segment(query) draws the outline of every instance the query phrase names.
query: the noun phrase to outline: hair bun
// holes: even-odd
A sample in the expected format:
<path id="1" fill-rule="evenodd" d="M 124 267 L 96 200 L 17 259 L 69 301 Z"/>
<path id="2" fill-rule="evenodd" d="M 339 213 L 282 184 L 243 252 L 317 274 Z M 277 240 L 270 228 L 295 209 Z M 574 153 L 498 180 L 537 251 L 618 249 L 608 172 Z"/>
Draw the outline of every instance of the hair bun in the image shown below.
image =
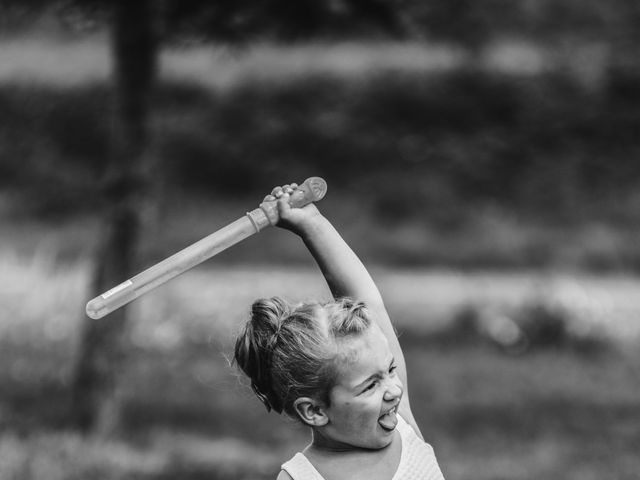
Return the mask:
<path id="1" fill-rule="evenodd" d="M 291 307 L 289 303 L 280 297 L 274 297 L 272 298 L 265 298 L 256 300 L 251 307 L 251 321 L 254 327 L 258 331 L 262 331 L 266 329 L 269 333 L 274 334 L 278 332 L 282 323 L 291 313 Z"/>
<path id="2" fill-rule="evenodd" d="M 272 354 L 283 322 L 291 313 L 291 305 L 280 297 L 269 298 L 256 300 L 251 307 L 250 321 L 245 325 L 245 329 L 236 341 L 235 352 L 235 359 L 240 368 L 251 378 L 251 387 L 267 408 L 267 410 L 273 409 L 281 414 L 283 408 L 282 403 L 272 390 L 271 372 Z"/>

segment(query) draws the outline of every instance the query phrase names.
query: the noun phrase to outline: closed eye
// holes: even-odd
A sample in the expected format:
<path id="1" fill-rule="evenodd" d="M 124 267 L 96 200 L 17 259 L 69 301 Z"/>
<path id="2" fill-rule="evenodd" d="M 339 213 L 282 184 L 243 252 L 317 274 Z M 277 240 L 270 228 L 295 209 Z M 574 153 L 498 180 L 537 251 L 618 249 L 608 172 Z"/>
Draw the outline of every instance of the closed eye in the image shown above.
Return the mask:
<path id="1" fill-rule="evenodd" d="M 364 392 L 371 390 L 376 386 L 378 382 L 376 381 L 373 382 L 367 385 L 363 391 Z"/>

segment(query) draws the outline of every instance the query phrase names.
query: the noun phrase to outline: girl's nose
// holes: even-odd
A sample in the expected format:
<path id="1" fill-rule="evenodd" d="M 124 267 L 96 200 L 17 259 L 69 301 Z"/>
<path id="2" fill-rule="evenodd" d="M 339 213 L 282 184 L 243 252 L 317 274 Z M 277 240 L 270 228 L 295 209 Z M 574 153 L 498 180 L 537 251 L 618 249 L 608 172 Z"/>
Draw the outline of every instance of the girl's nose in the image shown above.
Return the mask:
<path id="1" fill-rule="evenodd" d="M 384 396 L 384 401 L 393 401 L 401 397 L 403 392 L 402 387 L 398 382 L 390 381 L 387 386 Z"/>

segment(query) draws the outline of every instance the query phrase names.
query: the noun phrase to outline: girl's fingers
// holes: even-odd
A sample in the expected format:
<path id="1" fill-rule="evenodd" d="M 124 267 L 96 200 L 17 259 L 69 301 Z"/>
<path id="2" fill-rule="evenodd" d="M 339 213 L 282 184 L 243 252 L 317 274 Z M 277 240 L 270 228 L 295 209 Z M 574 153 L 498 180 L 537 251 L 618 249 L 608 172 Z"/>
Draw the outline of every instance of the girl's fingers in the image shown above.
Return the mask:
<path id="1" fill-rule="evenodd" d="M 270 195 L 265 196 L 263 202 L 275 201 L 276 199 L 273 195 L 269 194 Z"/>
<path id="2" fill-rule="evenodd" d="M 289 204 L 289 195 L 288 193 L 284 193 L 278 198 L 278 202 L 277 202 L 279 214 L 281 218 L 287 218 L 291 208 Z"/>
<path id="3" fill-rule="evenodd" d="M 272 196 L 276 199 L 280 198 L 283 194 L 292 194 L 298 187 L 299 186 L 295 183 L 291 183 L 293 184 L 286 184 L 282 186 L 278 186 L 276 187 L 272 190 L 271 195 Z"/>

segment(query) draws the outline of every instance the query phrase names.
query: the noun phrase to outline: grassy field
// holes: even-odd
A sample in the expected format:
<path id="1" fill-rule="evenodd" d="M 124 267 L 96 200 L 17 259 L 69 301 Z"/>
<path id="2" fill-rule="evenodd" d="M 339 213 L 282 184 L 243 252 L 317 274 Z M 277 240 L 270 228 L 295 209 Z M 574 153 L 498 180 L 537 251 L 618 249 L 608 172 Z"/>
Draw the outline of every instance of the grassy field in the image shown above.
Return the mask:
<path id="1" fill-rule="evenodd" d="M 291 268 L 210 263 L 166 284 L 133 304 L 128 366 L 120 382 L 125 431 L 111 440 L 85 439 L 65 426 L 69 381 L 84 303 L 87 299 L 88 262 L 60 262 L 52 250 L 42 247 L 31 256 L 2 251 L 0 323 L 0 476 L 3 480 L 134 479 L 274 478 L 280 464 L 306 441 L 307 434 L 291 422 L 266 413 L 228 361 L 234 334 L 251 300 L 260 296 L 288 293 L 290 299 L 325 298 L 329 295 L 318 273 L 308 265 Z M 407 356 L 414 410 L 428 440 L 433 444 L 448 479 L 633 479 L 638 470 L 640 370 L 637 343 L 640 284 L 632 277 L 529 272 L 507 274 L 374 268 L 374 273 L 386 297 Z M 586 332 L 612 339 L 607 348 L 587 353 L 565 348 L 543 348 L 510 354 L 479 339 L 469 341 L 450 329 L 460 311 L 472 305 L 483 311 L 510 312 L 529 302 L 561 305 Z"/>

